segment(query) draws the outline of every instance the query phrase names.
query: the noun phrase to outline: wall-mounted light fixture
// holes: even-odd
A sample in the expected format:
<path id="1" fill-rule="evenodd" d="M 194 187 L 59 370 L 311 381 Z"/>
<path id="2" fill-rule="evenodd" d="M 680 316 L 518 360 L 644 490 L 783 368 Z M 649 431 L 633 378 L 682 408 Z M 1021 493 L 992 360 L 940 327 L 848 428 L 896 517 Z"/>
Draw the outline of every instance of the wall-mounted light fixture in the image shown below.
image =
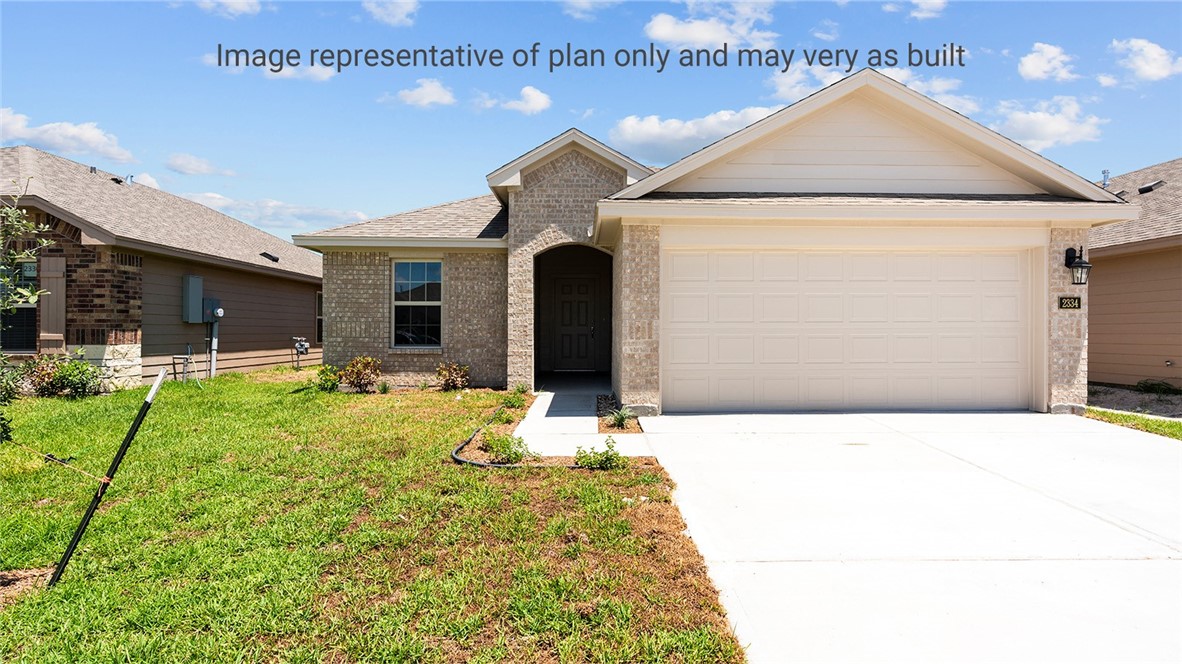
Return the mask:
<path id="1" fill-rule="evenodd" d="M 1084 259 L 1083 247 L 1081 246 L 1078 251 L 1074 248 L 1067 248 L 1066 255 L 1065 265 L 1072 270 L 1072 285 L 1086 285 L 1092 265 Z"/>

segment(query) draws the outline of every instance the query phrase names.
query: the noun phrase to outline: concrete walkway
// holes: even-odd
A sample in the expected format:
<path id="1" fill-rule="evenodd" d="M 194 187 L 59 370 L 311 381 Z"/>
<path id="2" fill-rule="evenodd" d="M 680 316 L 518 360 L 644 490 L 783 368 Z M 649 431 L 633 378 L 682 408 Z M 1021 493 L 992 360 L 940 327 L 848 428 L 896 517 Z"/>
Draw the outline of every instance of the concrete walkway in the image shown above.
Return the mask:
<path id="1" fill-rule="evenodd" d="M 641 419 L 653 451 L 678 485 L 674 497 L 720 591 L 731 622 L 753 662 L 1179 662 L 1182 653 L 1182 442 L 1078 417 L 1015 413 L 734 416 L 667 416 Z"/>
<path id="2" fill-rule="evenodd" d="M 600 394 L 609 394 L 611 390 L 606 378 L 576 374 L 565 376 L 558 374 L 541 381 L 533 404 L 516 430 L 531 451 L 544 456 L 574 456 L 578 448 L 604 450 L 607 434 L 599 434 L 596 397 Z M 611 434 L 617 451 L 624 456 L 653 456 L 646 437 L 642 434 Z"/>

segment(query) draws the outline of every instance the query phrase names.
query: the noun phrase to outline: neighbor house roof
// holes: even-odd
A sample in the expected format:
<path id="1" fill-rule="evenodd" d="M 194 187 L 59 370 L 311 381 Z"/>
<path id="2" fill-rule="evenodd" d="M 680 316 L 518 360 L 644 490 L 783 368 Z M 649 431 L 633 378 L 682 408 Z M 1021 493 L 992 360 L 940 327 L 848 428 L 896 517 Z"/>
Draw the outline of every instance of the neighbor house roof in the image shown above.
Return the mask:
<path id="1" fill-rule="evenodd" d="M 1173 237 L 1182 237 L 1182 157 L 1109 179 L 1108 190 L 1121 195 L 1125 200 L 1141 205 L 1141 217 L 1135 220 L 1094 228 L 1090 231 L 1089 240 L 1092 248 L 1100 248 Z M 1140 193 L 1140 188 L 1152 186 L 1159 182 L 1157 186 Z"/>
<path id="2" fill-rule="evenodd" d="M 124 178 L 29 146 L 0 147 L 0 172 L 4 173 L 0 194 L 6 196 L 22 195 L 21 202 L 42 209 L 77 226 L 94 242 L 262 272 L 308 280 L 321 278 L 321 256 L 196 202 L 145 185 L 126 182 Z M 280 259 L 276 262 L 262 256 L 264 251 Z"/>
<path id="3" fill-rule="evenodd" d="M 395 238 L 397 246 L 506 246 L 504 239 L 508 231 L 508 210 L 492 193 L 476 197 L 408 211 L 344 226 L 296 236 L 293 240 L 301 246 L 312 247 L 345 246 L 373 246 L 390 244 Z"/>

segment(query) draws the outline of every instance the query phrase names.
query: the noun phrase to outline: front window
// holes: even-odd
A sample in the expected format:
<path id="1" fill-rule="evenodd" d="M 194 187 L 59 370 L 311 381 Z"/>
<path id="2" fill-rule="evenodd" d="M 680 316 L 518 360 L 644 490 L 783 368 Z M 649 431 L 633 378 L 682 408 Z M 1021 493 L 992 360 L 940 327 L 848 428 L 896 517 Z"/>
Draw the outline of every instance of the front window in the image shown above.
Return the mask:
<path id="1" fill-rule="evenodd" d="M 441 315 L 442 303 L 441 263 L 437 261 L 396 261 L 394 267 L 393 346 L 398 347 L 438 347 L 442 345 Z"/>
<path id="2" fill-rule="evenodd" d="M 319 290 L 316 294 L 316 321 L 315 344 L 323 344 L 323 325 L 324 321 L 323 306 L 323 293 Z"/>
<path id="3" fill-rule="evenodd" d="M 14 310 L 7 312 L 0 312 L 0 347 L 6 353 L 29 353 L 36 352 L 37 344 L 37 314 L 36 305 L 28 304 L 19 304 Z M 19 272 L 15 286 L 37 290 L 37 263 L 32 261 L 18 263 Z"/>

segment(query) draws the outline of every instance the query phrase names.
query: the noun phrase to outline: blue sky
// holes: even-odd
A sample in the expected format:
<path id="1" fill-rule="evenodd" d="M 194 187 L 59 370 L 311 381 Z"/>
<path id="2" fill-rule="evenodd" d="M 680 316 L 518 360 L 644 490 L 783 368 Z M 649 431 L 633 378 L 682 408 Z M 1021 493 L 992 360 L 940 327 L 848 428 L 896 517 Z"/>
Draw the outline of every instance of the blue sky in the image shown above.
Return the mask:
<path id="1" fill-rule="evenodd" d="M 964 67 L 894 67 L 886 73 L 1093 180 L 1106 168 L 1116 175 L 1182 155 L 1182 3 L 896 1 L 892 2 L 374 2 L 16 2 L 0 0 L 0 139 L 5 145 L 30 144 L 198 200 L 282 237 L 487 192 L 485 174 L 573 125 L 645 163 L 665 164 L 845 76 L 847 67 L 810 66 L 799 59 L 808 49 L 858 49 L 857 71 L 871 49 L 937 49 L 950 42 L 968 49 Z M 309 49 L 500 48 L 507 57 L 540 41 L 538 67 L 355 67 L 342 70 L 307 65 Z M 728 67 L 615 66 L 617 50 L 715 49 L 726 43 Z M 274 75 L 261 68 L 217 67 L 214 56 L 220 43 L 227 48 L 298 50 L 303 64 Z M 795 50 L 789 70 L 734 65 L 738 48 Z M 549 50 L 566 46 L 604 51 L 605 67 L 548 67 Z"/>

